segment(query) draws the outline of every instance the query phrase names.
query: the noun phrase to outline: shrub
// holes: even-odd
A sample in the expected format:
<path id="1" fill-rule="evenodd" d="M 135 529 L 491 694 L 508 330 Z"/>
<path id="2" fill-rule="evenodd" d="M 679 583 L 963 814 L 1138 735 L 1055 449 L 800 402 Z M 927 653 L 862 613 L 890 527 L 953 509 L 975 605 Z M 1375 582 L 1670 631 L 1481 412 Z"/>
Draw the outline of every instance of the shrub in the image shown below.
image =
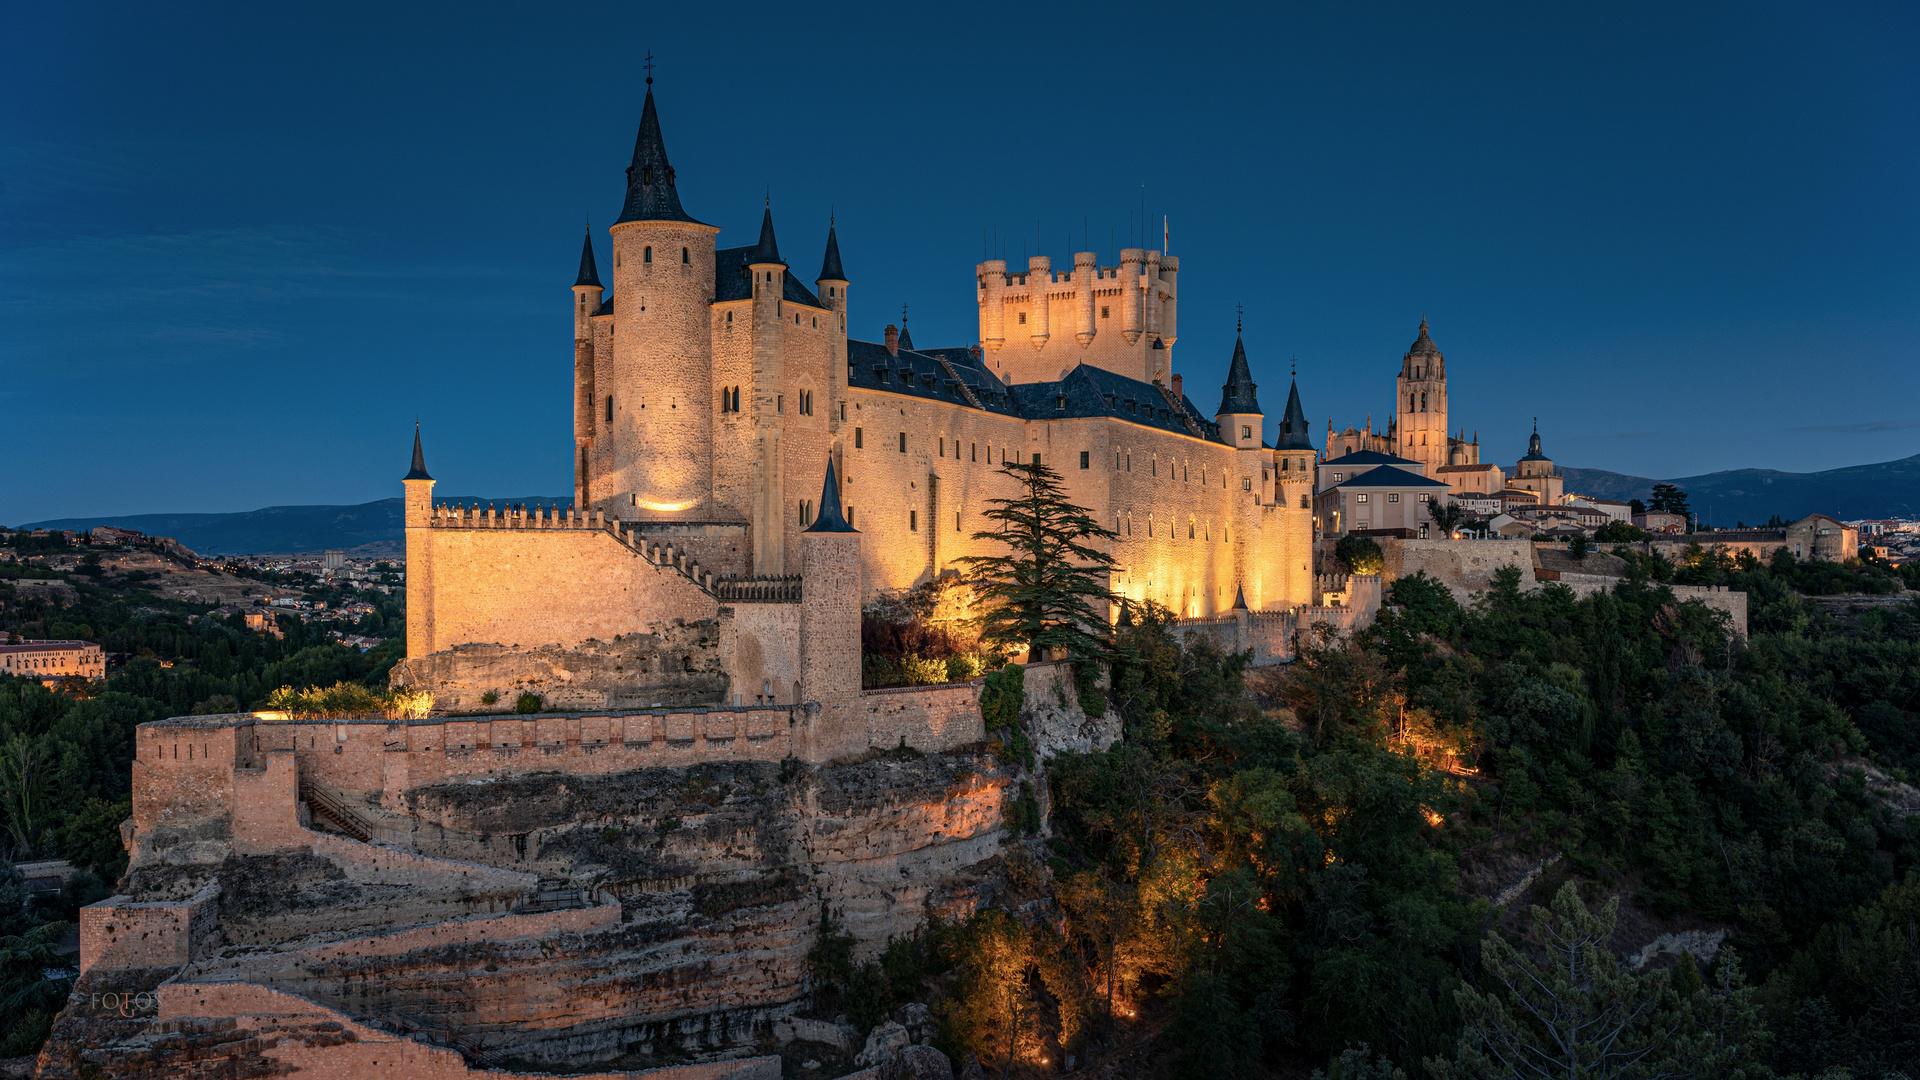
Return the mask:
<path id="1" fill-rule="evenodd" d="M 515 702 L 515 711 L 519 714 L 535 714 L 543 711 L 544 703 L 541 695 L 527 691 L 519 694 Z"/>
<path id="2" fill-rule="evenodd" d="M 932 685 L 946 682 L 948 665 L 944 660 L 925 658 L 912 654 L 908 654 L 900 658 L 900 665 L 907 685 Z"/>
<path id="3" fill-rule="evenodd" d="M 434 702 L 432 694 L 424 691 L 416 692 L 404 687 L 378 692 L 359 683 L 340 681 L 328 687 L 295 688 L 284 685 L 269 694 L 265 708 L 270 711 L 285 712 L 297 719 L 385 718 L 390 720 L 422 719 L 430 715 Z"/>
<path id="4" fill-rule="evenodd" d="M 491 706 L 498 703 L 500 696 L 498 692 L 493 690 L 488 690 L 482 694 L 480 700 L 483 705 Z"/>
<path id="5" fill-rule="evenodd" d="M 1384 567 L 1384 554 L 1373 538 L 1364 536 L 1345 536 L 1335 543 L 1335 556 L 1348 567 L 1350 573 L 1359 575 L 1380 574 Z"/>

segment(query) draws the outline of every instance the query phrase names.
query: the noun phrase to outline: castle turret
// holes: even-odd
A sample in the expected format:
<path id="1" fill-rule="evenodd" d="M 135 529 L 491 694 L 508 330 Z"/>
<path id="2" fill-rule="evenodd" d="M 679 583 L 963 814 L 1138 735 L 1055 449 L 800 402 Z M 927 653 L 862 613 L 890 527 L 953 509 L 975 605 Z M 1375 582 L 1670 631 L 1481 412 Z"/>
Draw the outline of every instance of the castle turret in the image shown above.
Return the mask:
<path id="1" fill-rule="evenodd" d="M 1162 254 L 1160 261 L 1160 286 L 1165 295 L 1162 305 L 1160 336 L 1169 348 L 1177 341 L 1177 279 L 1180 261 L 1174 256 Z"/>
<path id="2" fill-rule="evenodd" d="M 1082 347 L 1089 345 L 1097 335 L 1095 315 L 1095 293 L 1098 283 L 1098 257 L 1096 252 L 1079 252 L 1074 255 L 1073 283 L 1076 306 L 1076 339 Z"/>
<path id="3" fill-rule="evenodd" d="M 1142 248 L 1122 249 L 1120 285 L 1124 295 L 1122 333 L 1129 346 L 1137 341 L 1144 330 L 1143 311 L 1143 285 L 1142 276 L 1146 253 Z M 1150 373 L 1145 377 L 1150 380 Z"/>
<path id="4" fill-rule="evenodd" d="M 864 747 L 868 731 L 855 723 L 854 711 L 860 695 L 862 574 L 860 534 L 843 518 L 835 464 L 829 457 L 817 516 L 801 535 L 802 597 L 799 614 L 800 690 L 797 703 L 802 705 L 807 739 L 817 760 Z M 835 733 L 856 737 L 860 745 L 840 748 L 821 745 Z"/>
<path id="5" fill-rule="evenodd" d="M 649 78 L 621 216 L 612 227 L 614 291 L 611 359 L 600 367 L 607 384 L 596 381 L 594 467 L 590 488 L 593 504 L 625 519 L 698 517 L 711 502 L 714 401 L 709 310 L 714 298 L 716 227 L 693 219 L 680 204 L 675 172 L 668 159 Z"/>
<path id="6" fill-rule="evenodd" d="M 787 267 L 779 253 L 769 202 L 763 217 L 758 243 L 746 260 L 751 279 L 752 313 L 753 400 L 751 406 L 754 427 L 752 512 L 755 574 L 769 575 L 785 574 L 784 456 L 785 404 L 783 300 Z"/>
<path id="7" fill-rule="evenodd" d="M 1034 256 L 1029 259 L 1028 280 L 1029 307 L 1028 318 L 1029 341 L 1036 350 L 1045 348 L 1050 338 L 1049 299 L 1046 287 L 1052 279 L 1050 256 Z"/>
<path id="8" fill-rule="evenodd" d="M 583 507 L 589 504 L 591 461 L 595 421 L 594 352 L 591 337 L 591 318 L 599 313 L 603 291 L 599 277 L 589 229 L 584 237 L 580 265 L 574 287 L 575 369 L 574 373 L 575 507 Z"/>
<path id="9" fill-rule="evenodd" d="M 1313 583 L 1311 566 L 1316 452 L 1295 379 L 1291 382 L 1287 404 L 1277 432 L 1274 456 L 1277 479 L 1273 500 L 1278 510 L 1280 534 L 1274 557 L 1278 562 L 1278 595 L 1268 593 L 1263 600 L 1289 607 L 1311 603 Z"/>
<path id="10" fill-rule="evenodd" d="M 847 291 L 849 283 L 844 272 L 834 224 L 831 218 L 821 272 L 816 279 L 817 296 L 833 314 L 832 334 L 830 343 L 828 425 L 830 432 L 837 432 L 840 424 L 839 404 L 845 397 L 847 383 L 848 347 L 848 320 Z"/>
<path id="11" fill-rule="evenodd" d="M 980 328 L 981 344 L 991 354 L 1004 344 L 1004 295 L 1006 286 L 1007 266 L 1005 260 L 991 259 L 979 264 L 977 271 L 979 279 Z"/>
<path id="12" fill-rule="evenodd" d="M 1237 334 L 1227 381 L 1223 386 L 1223 395 L 1220 407 L 1216 410 L 1216 419 L 1221 428 L 1220 436 L 1222 441 L 1238 449 L 1259 449 L 1262 444 L 1264 416 L 1256 397 L 1257 386 L 1252 380 L 1242 338 Z"/>
<path id="13" fill-rule="evenodd" d="M 407 654 L 409 658 L 423 657 L 434 651 L 433 636 L 433 561 L 431 547 L 432 492 L 435 481 L 426 468 L 419 426 L 417 422 L 410 471 L 403 477 L 404 497 L 404 533 L 408 572 L 406 576 Z"/>

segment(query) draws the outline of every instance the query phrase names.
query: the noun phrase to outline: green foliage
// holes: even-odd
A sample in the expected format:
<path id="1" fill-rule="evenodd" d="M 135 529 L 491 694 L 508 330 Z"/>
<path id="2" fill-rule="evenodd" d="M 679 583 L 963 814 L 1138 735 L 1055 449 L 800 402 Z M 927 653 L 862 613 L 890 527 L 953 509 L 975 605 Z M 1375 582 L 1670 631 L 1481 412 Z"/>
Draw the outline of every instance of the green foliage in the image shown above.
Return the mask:
<path id="1" fill-rule="evenodd" d="M 1384 567 L 1384 555 L 1377 542 L 1372 537 L 1348 535 L 1340 538 L 1335 544 L 1334 552 L 1337 559 L 1348 568 L 1350 573 L 1363 575 L 1380 573 Z"/>
<path id="2" fill-rule="evenodd" d="M 297 718 L 312 719 L 317 718 L 384 717 L 390 719 L 421 719 L 430 714 L 433 704 L 432 694 L 399 688 L 377 690 L 360 683 L 341 680 L 327 687 L 313 686 L 301 688 L 282 686 L 269 695 L 265 703 L 266 710 L 288 713 Z"/>
<path id="3" fill-rule="evenodd" d="M 1605 544 L 1620 544 L 1637 542 L 1647 539 L 1648 534 L 1642 529 L 1626 521 L 1611 520 L 1597 530 L 1594 538 L 1597 542 Z"/>
<path id="4" fill-rule="evenodd" d="M 497 704 L 500 699 L 499 693 L 494 690 L 487 690 L 481 694 L 480 700 L 483 705 L 491 706 Z"/>
<path id="5" fill-rule="evenodd" d="M 1654 485 L 1648 508 L 1653 511 L 1663 511 L 1680 515 L 1685 517 L 1691 514 L 1690 507 L 1687 494 L 1672 484 L 1660 483 Z"/>
<path id="6" fill-rule="evenodd" d="M 1583 534 L 1572 536 L 1569 542 L 1569 556 L 1576 561 L 1585 561 L 1592 548 L 1592 541 Z"/>
<path id="7" fill-rule="evenodd" d="M 993 646 L 1030 649 L 1034 660 L 1055 656 L 1088 659 L 1106 658 L 1111 650 L 1106 606 L 1115 599 L 1103 583 L 1114 564 L 1113 556 L 1089 543 L 1118 538 L 1083 509 L 1067 500 L 1057 472 L 1037 463 L 1005 463 L 998 470 L 1022 487 L 1020 496 L 990 500 L 984 515 L 1000 527 L 975 533 L 971 538 L 1005 545 L 1008 554 L 962 557 L 981 612 L 977 622 L 982 640 Z"/>
<path id="8" fill-rule="evenodd" d="M 526 690 L 517 696 L 514 707 L 517 714 L 530 715 L 542 712 L 545 706 L 541 695 Z"/>

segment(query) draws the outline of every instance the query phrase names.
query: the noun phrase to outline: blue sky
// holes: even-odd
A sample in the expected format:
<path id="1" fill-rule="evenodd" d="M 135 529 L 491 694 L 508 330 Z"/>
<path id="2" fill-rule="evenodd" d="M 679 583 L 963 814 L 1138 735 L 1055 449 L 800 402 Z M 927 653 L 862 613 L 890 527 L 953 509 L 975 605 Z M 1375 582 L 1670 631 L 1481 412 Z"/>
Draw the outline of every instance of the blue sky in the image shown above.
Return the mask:
<path id="1" fill-rule="evenodd" d="M 0 414 L 6 417 L 0 522 L 94 513 L 242 510 L 270 504 L 356 502 L 398 494 L 416 415 L 444 490 L 564 494 L 570 486 L 570 291 L 584 221 L 601 236 L 618 211 L 651 49 L 663 125 L 686 208 L 723 228 L 722 245 L 751 243 L 769 189 L 785 257 L 810 276 L 835 212 L 861 337 L 875 338 L 906 302 L 922 347 L 974 341 L 973 267 L 996 228 L 1010 257 L 1124 247 L 1144 200 L 1155 230 L 1165 214 L 1182 267 L 1177 367 L 1203 408 L 1224 376 L 1238 303 L 1264 404 L 1278 412 L 1292 356 L 1315 428 L 1386 416 L 1399 360 L 1424 313 L 1449 361 L 1454 425 L 1478 431 L 1489 460 L 1515 460 L 1536 414 L 1549 452 L 1563 463 L 1665 477 L 1750 466 L 1805 471 L 1920 452 L 1920 259 L 1920 10 L 1910 4 L 1112 5 L 176 5 L 11 5 L 0 19 Z"/>

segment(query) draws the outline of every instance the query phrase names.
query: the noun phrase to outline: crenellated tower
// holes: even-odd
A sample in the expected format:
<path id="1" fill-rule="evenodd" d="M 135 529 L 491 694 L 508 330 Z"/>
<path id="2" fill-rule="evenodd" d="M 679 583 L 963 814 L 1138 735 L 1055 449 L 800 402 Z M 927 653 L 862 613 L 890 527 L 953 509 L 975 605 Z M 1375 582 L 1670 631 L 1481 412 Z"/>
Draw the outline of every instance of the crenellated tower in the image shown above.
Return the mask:
<path id="1" fill-rule="evenodd" d="M 1024 271 L 1009 271 L 1006 260 L 990 259 L 976 265 L 976 298 L 979 309 L 979 337 L 990 370 L 1007 383 L 1055 381 L 1082 363 L 1146 382 L 1170 383 L 1177 316 L 1178 259 L 1156 250 L 1129 248 L 1120 252 L 1120 266 L 1103 267 L 1096 252 L 1074 252 L 1071 272 L 1055 272 L 1051 256 L 1031 256 Z"/>
<path id="2" fill-rule="evenodd" d="M 590 485 L 592 504 L 626 520 L 646 520 L 706 511 L 712 501 L 713 387 L 708 310 L 714 299 L 716 227 L 696 220 L 683 209 L 665 148 L 649 79 L 622 212 L 611 230 L 614 286 L 610 362 L 601 366 L 595 381 L 597 428 Z"/>

